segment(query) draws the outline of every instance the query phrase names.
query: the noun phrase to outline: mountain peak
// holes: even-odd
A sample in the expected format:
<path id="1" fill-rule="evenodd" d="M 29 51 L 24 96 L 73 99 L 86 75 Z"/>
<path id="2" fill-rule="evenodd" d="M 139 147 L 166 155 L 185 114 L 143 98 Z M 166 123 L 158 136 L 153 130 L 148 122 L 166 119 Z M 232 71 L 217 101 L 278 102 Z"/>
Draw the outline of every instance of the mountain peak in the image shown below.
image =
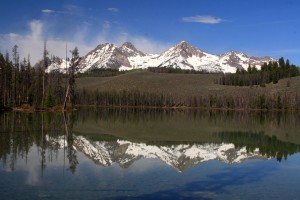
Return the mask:
<path id="1" fill-rule="evenodd" d="M 234 50 L 230 50 L 229 53 L 232 54 L 237 54 L 238 52 Z"/>
<path id="2" fill-rule="evenodd" d="M 100 44 L 93 50 L 83 57 L 81 59 L 78 68 L 80 72 L 84 72 L 94 68 L 109 68 L 123 70 L 137 69 L 140 68 L 144 69 L 150 67 L 169 67 L 194 70 L 201 70 L 209 72 L 217 72 L 234 73 L 238 69 L 246 69 L 250 65 L 255 65 L 259 68 L 265 62 L 273 61 L 276 60 L 268 57 L 261 58 L 250 57 L 243 53 L 234 51 L 230 51 L 224 54 L 216 55 L 207 53 L 196 47 L 194 47 L 185 41 L 181 41 L 181 42 L 159 55 L 146 54 L 136 49 L 134 45 L 129 42 L 125 42 L 119 47 L 110 43 Z M 68 63 L 58 59 L 53 59 L 49 70 L 57 69 L 64 71 Z"/>
<path id="3" fill-rule="evenodd" d="M 194 56 L 202 57 L 204 55 L 202 51 L 199 49 L 192 46 L 187 42 L 185 41 L 181 41 L 180 43 L 166 51 L 163 56 L 165 57 L 169 57 L 171 58 L 177 56 L 181 56 L 183 58 L 188 58 Z"/>
<path id="4" fill-rule="evenodd" d="M 116 47 L 114 44 L 110 43 L 103 43 L 105 44 L 100 44 L 93 50 L 88 53 L 89 54 L 93 53 L 95 51 L 100 51 L 104 49 L 106 50 L 110 50 L 111 51 L 115 49 Z"/>
<path id="5" fill-rule="evenodd" d="M 185 41 L 181 41 L 180 43 L 176 45 L 176 47 L 181 48 L 188 48 L 192 47 L 189 43 Z"/>
<path id="6" fill-rule="evenodd" d="M 241 52 L 236 51 L 234 50 L 230 50 L 230 51 L 224 54 L 225 55 L 239 55 L 243 56 L 248 57 L 247 55 Z"/>
<path id="7" fill-rule="evenodd" d="M 120 51 L 122 51 L 126 56 L 130 57 L 139 55 L 140 56 L 144 56 L 146 55 L 142 52 L 136 49 L 136 48 L 132 43 L 128 42 L 124 42 L 120 48 L 119 47 Z"/>
<path id="8" fill-rule="evenodd" d="M 132 43 L 128 42 L 124 42 L 121 47 L 125 47 L 132 50 L 137 51 L 138 51 Z"/>

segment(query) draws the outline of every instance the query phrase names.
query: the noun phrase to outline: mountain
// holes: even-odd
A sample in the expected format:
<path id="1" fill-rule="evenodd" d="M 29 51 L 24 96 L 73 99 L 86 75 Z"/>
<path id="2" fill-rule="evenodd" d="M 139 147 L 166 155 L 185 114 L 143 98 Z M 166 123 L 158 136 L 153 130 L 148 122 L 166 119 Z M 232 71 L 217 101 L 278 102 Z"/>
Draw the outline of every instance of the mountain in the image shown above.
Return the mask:
<path id="1" fill-rule="evenodd" d="M 50 60 L 50 64 L 51 63 L 46 70 L 47 72 L 54 71 L 58 71 L 64 73 L 66 72 L 66 68 L 69 68 L 70 64 L 70 63 L 67 59 L 67 61 L 64 59 L 60 58 L 56 56 L 52 56 Z"/>
<path id="2" fill-rule="evenodd" d="M 118 49 L 120 49 L 122 53 L 124 53 L 125 56 L 130 57 L 135 57 L 139 56 L 142 57 L 147 55 L 142 52 L 137 50 L 132 43 L 128 42 L 126 42 Z"/>
<path id="3" fill-rule="evenodd" d="M 188 43 L 184 41 L 182 41 L 177 45 L 169 49 L 159 56 L 160 63 L 159 66 L 162 67 L 169 67 L 185 69 L 200 70 L 202 70 L 210 72 L 221 72 L 223 71 L 218 62 L 219 58 L 218 56 L 211 54 L 205 52 L 197 48 L 193 47 Z"/>
<path id="4" fill-rule="evenodd" d="M 82 72 L 88 71 L 88 70 L 96 68 L 105 68 L 118 69 L 123 66 L 127 67 L 131 66 L 127 57 L 121 49 L 117 47 L 113 44 L 105 43 L 107 44 L 102 44 L 97 46 L 94 50 L 90 51 L 87 55 L 83 57 L 79 63 L 78 69 Z"/>
<path id="5" fill-rule="evenodd" d="M 250 57 L 243 53 L 239 53 L 235 51 L 231 51 L 221 55 L 214 55 L 192 46 L 187 41 L 183 41 L 178 44 L 170 48 L 161 54 L 145 54 L 134 47 L 134 45 L 129 42 L 125 42 L 121 47 L 118 47 L 113 44 L 107 43 L 98 45 L 95 49 L 91 51 L 80 59 L 79 66 L 76 68 L 81 72 L 86 72 L 95 68 L 107 68 L 123 70 L 141 69 L 145 69 L 149 67 L 169 67 L 193 70 L 199 71 L 233 73 L 238 69 L 248 69 L 249 64 L 254 65 L 259 69 L 264 62 L 275 61 L 275 59 L 268 57 L 260 58 Z M 55 69 L 57 70 L 64 71 L 66 63 L 63 59 L 55 59 L 49 67 L 49 70 Z"/>
<path id="6" fill-rule="evenodd" d="M 266 157 L 261 155 L 257 149 L 253 152 L 248 152 L 245 147 L 241 148 L 237 148 L 232 144 L 221 143 L 219 144 L 183 144 L 167 146 L 159 145 L 148 145 L 144 143 L 137 143 L 124 140 L 108 141 L 92 141 L 87 139 L 82 136 L 74 136 L 73 144 L 75 149 L 83 153 L 97 164 L 101 166 L 110 166 L 114 163 L 118 163 L 120 167 L 127 168 L 136 161 L 142 158 L 153 158 L 158 159 L 180 172 L 181 172 L 191 167 L 210 160 L 218 160 L 227 163 L 239 163 L 246 160 L 258 158 L 263 159 L 267 159 Z M 48 142 L 52 145 L 59 148 L 63 148 L 67 145 L 67 141 L 62 137 L 55 139 L 47 137 Z"/>
<path id="7" fill-rule="evenodd" d="M 263 63 L 271 61 L 275 61 L 275 59 L 268 57 L 259 58 L 257 57 L 250 57 L 243 53 L 239 53 L 235 51 L 231 51 L 229 52 L 224 54 L 220 56 L 219 57 L 220 67 L 221 65 L 223 69 L 226 69 L 228 67 L 232 67 L 236 69 L 243 69 L 247 70 L 247 69 L 250 63 L 251 66 L 255 65 L 259 70 Z"/>

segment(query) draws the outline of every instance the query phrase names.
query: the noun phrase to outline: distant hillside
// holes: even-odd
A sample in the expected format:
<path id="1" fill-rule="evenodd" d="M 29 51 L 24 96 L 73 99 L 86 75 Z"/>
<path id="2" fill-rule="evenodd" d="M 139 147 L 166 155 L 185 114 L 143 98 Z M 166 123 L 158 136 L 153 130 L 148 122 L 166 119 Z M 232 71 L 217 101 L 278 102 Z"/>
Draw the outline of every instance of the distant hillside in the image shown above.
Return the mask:
<path id="1" fill-rule="evenodd" d="M 133 72 L 111 77 L 84 77 L 76 79 L 77 87 L 79 90 L 84 88 L 88 91 L 96 91 L 94 90 L 103 91 L 120 91 L 127 90 L 131 91 L 136 90 L 143 92 L 157 93 L 172 94 L 183 97 L 196 95 L 197 96 L 220 95 L 233 96 L 242 94 L 247 95 L 269 94 L 280 93 L 300 92 L 300 77 L 287 78 L 281 80 L 276 84 L 271 83 L 266 85 L 266 87 L 252 86 L 254 87 L 244 86 L 230 86 L 214 84 L 214 81 L 218 79 L 221 76 L 217 74 L 175 74 L 153 73 L 146 71 L 137 71 Z"/>
<path id="2" fill-rule="evenodd" d="M 257 86 L 232 86 L 213 84 L 222 76 L 217 74 L 176 74 L 154 73 L 146 71 L 137 71 L 113 77 L 87 77 L 77 78 L 77 105 L 92 105 L 108 107 L 192 107 L 213 109 L 254 110 L 300 110 L 300 77 L 282 79 L 276 84 L 271 83 L 267 84 L 263 87 Z"/>

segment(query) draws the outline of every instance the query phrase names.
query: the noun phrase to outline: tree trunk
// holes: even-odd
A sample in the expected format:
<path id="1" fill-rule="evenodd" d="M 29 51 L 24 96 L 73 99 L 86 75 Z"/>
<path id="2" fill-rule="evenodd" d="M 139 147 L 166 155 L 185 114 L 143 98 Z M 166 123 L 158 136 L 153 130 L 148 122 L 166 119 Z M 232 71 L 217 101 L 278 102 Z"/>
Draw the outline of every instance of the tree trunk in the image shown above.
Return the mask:
<path id="1" fill-rule="evenodd" d="M 69 95 L 70 88 L 69 84 L 67 84 L 66 95 L 65 96 L 64 105 L 63 109 L 66 110 L 67 102 L 68 97 L 69 99 L 70 93 Z"/>

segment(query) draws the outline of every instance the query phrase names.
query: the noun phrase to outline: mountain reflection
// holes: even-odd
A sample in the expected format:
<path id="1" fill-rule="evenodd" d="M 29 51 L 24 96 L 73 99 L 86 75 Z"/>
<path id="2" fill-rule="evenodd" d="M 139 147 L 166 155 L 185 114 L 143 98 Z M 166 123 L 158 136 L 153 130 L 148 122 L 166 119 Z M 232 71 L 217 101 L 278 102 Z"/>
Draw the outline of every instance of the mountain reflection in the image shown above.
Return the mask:
<path id="1" fill-rule="evenodd" d="M 290 141 L 286 138 L 284 140 L 268 133 L 268 127 L 286 127 L 291 124 L 295 125 L 298 120 L 298 116 L 276 116 L 275 126 L 273 121 L 274 117 L 262 116 L 263 122 L 259 119 L 259 127 L 262 131 L 250 131 L 248 125 L 243 129 L 235 124 L 242 124 L 246 121 L 253 125 L 259 117 L 242 115 L 240 123 L 238 117 L 232 114 L 232 127 L 228 126 L 228 114 L 203 114 L 184 112 L 175 113 L 169 112 L 145 113 L 131 112 L 131 114 L 125 113 L 126 118 L 119 112 L 104 112 L 99 115 L 95 112 L 80 112 L 76 114 L 48 113 L 5 113 L 0 115 L 0 158 L 4 166 L 9 167 L 13 172 L 18 159 L 27 159 L 33 147 L 37 149 L 42 173 L 48 165 L 63 149 L 64 159 L 68 160 L 68 169 L 75 174 L 78 163 L 77 153 L 80 152 L 93 161 L 96 165 L 107 167 L 116 163 L 123 168 L 129 168 L 136 160 L 152 158 L 158 159 L 180 172 L 199 164 L 211 160 L 217 160 L 227 163 L 239 163 L 251 159 L 264 159 L 275 158 L 279 161 L 287 159 L 289 155 L 299 152 L 299 144 Z M 227 121 L 225 125 L 218 122 L 223 120 Z M 131 135 L 135 131 L 139 132 L 139 135 Z M 287 129 L 292 132 L 291 126 Z M 236 131 L 239 127 L 242 131 Z M 182 131 L 177 133 L 178 128 Z M 298 127 L 294 126 L 296 132 Z M 135 119 L 136 115 L 140 116 Z M 206 130 L 208 133 L 203 134 Z"/>
<path id="2" fill-rule="evenodd" d="M 213 160 L 219 160 L 228 163 L 239 163 L 245 160 L 257 158 L 265 159 L 267 158 L 260 154 L 259 149 L 256 149 L 250 152 L 245 147 L 239 148 L 235 148 L 234 144 L 229 143 L 213 144 L 177 144 L 168 146 L 154 145 L 143 143 L 136 143 L 124 140 L 108 141 L 91 141 L 81 136 L 74 136 L 73 145 L 74 143 L 75 148 L 83 153 L 97 164 L 103 166 L 110 166 L 114 163 L 118 163 L 120 167 L 126 168 L 136 161 L 142 158 L 156 158 L 176 169 L 178 171 L 183 171 L 202 162 Z M 59 144 L 65 144 L 62 137 L 55 140 L 51 139 L 50 143 L 55 146 L 59 146 L 63 148 L 64 146 Z"/>

